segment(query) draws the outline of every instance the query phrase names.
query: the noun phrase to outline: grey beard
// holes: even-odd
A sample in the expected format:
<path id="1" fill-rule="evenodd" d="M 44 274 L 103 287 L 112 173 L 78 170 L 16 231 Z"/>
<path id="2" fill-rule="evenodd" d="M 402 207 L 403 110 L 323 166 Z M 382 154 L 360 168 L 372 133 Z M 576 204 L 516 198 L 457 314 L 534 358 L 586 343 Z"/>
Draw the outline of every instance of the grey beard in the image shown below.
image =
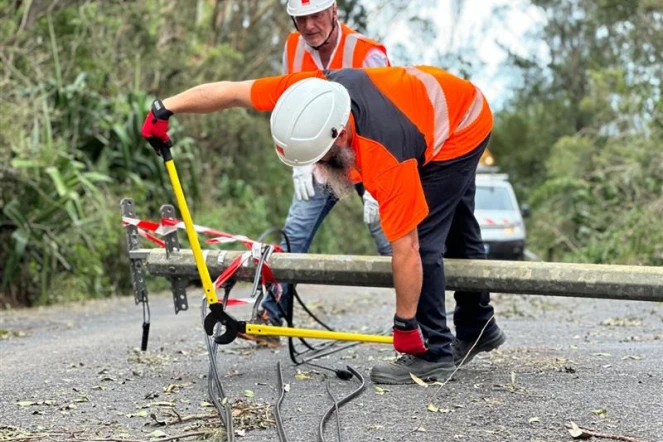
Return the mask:
<path id="1" fill-rule="evenodd" d="M 351 148 L 339 148 L 334 145 L 335 153 L 333 161 L 319 164 L 322 169 L 326 180 L 324 186 L 326 192 L 340 200 L 346 197 L 354 191 L 354 184 L 349 177 L 349 173 L 354 165 L 355 155 Z"/>
<path id="2" fill-rule="evenodd" d="M 354 186 L 353 182 L 348 178 L 347 174 L 343 171 L 331 169 L 333 170 L 326 169 L 327 177 L 327 181 L 324 186 L 326 192 L 327 192 L 340 200 L 346 197 L 353 192 Z"/>

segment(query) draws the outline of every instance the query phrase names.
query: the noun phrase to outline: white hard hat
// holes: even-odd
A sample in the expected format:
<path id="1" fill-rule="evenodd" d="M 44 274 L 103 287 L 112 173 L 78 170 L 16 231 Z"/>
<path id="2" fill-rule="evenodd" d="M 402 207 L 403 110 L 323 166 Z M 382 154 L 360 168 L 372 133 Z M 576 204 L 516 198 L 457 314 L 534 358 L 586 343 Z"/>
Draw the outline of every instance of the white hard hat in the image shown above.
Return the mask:
<path id="1" fill-rule="evenodd" d="M 335 0 L 287 0 L 287 11 L 289 15 L 294 17 L 310 15 L 325 10 L 335 4 Z"/>
<path id="2" fill-rule="evenodd" d="M 271 117 L 270 122 L 272 136 L 279 159 L 287 165 L 292 167 L 312 164 L 320 160 L 332 146 L 335 140 L 348 121 L 350 114 L 351 102 L 349 94 L 345 87 L 337 83 L 317 78 L 307 78 L 292 85 L 283 93 L 277 102 Z"/>

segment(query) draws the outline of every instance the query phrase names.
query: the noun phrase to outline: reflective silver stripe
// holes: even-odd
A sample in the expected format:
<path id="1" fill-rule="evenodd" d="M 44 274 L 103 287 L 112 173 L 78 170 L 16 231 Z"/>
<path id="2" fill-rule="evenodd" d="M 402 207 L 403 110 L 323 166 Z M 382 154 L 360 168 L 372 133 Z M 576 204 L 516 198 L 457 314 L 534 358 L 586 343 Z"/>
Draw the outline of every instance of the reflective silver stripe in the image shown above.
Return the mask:
<path id="1" fill-rule="evenodd" d="M 344 45 L 343 52 L 342 68 L 353 68 L 353 61 L 355 48 L 358 40 L 367 38 L 361 34 L 356 33 L 347 35 Z"/>
<path id="2" fill-rule="evenodd" d="M 283 52 L 282 57 L 282 73 L 284 74 L 288 74 L 290 73 L 289 69 L 290 69 L 288 57 L 288 47 L 289 39 L 286 39 L 286 43 L 285 43 Z"/>
<path id="3" fill-rule="evenodd" d="M 303 62 L 305 49 L 306 44 L 301 34 L 298 39 L 297 45 L 293 62 L 293 65 L 291 73 L 296 73 L 302 71 Z"/>
<path id="4" fill-rule="evenodd" d="M 434 122 L 433 120 L 434 130 L 433 150 L 432 157 L 436 156 L 442 148 L 449 135 L 449 124 L 448 107 L 445 95 L 441 86 L 435 77 L 416 68 L 407 66 L 406 71 L 410 74 L 416 77 L 424 84 L 430 101 L 433 107 L 434 115 Z"/>
<path id="5" fill-rule="evenodd" d="M 473 101 L 460 123 L 456 128 L 456 132 L 460 131 L 466 128 L 476 121 L 480 114 L 483 108 L 484 101 L 483 96 L 480 90 L 475 87 L 475 95 Z"/>

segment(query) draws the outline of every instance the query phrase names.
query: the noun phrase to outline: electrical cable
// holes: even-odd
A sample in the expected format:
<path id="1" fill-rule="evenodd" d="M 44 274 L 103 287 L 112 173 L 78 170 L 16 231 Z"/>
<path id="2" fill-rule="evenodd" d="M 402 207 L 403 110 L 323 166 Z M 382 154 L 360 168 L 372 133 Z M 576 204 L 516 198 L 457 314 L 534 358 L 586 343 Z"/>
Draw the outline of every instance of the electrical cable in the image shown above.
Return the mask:
<path id="1" fill-rule="evenodd" d="M 326 343 L 316 346 L 309 344 L 304 338 L 297 338 L 307 349 L 303 351 L 296 350 L 294 338 L 288 338 L 290 358 L 295 365 L 306 365 L 334 373 L 339 379 L 348 380 L 356 377 L 361 384 L 359 388 L 338 402 L 331 392 L 328 380 L 326 385 L 327 391 L 334 402 L 333 407 L 325 413 L 320 423 L 319 432 L 320 441 L 324 442 L 324 424 L 335 409 L 337 413 L 337 431 L 339 442 L 341 441 L 341 431 L 338 410 L 341 406 L 358 396 L 365 387 L 365 381 L 362 375 L 348 365 L 347 370 L 331 368 L 311 362 L 311 361 L 358 344 L 358 342 L 346 344 L 339 347 L 336 342 Z M 218 413 L 227 433 L 227 441 L 235 442 L 232 408 L 229 403 L 220 380 L 216 363 L 218 345 L 215 338 L 222 335 L 223 325 L 216 324 L 214 336 L 204 335 L 210 363 L 208 373 L 208 394 Z M 286 312 L 271 291 L 266 290 L 265 285 L 261 283 L 263 265 L 272 251 L 273 247 L 269 246 L 262 251 L 255 274 L 252 288 L 251 297 L 255 296 L 256 292 L 261 291 L 253 307 L 254 320 L 257 316 L 257 310 L 265 293 L 274 299 L 281 313 L 289 327 L 294 327 L 293 318 L 294 303 L 295 299 L 307 314 L 316 322 L 328 330 L 334 331 L 314 314 L 310 310 L 299 296 L 293 283 L 290 292 Z M 285 392 L 282 375 L 280 360 L 277 364 L 278 387 L 280 394 L 274 409 L 274 414 L 280 442 L 287 442 L 280 411 L 280 406 L 284 398 Z M 221 307 L 226 308 L 230 293 L 236 282 L 232 278 L 220 286 L 225 290 Z M 288 251 L 290 250 L 290 240 L 282 229 L 271 228 L 260 236 L 259 242 L 268 234 L 278 230 L 282 234 Z M 201 316 L 204 323 L 208 306 L 207 299 L 203 296 L 201 308 Z M 149 318 L 149 306 L 146 312 Z M 301 359 L 306 355 L 307 359 Z"/>
<path id="2" fill-rule="evenodd" d="M 331 392 L 329 379 L 327 379 L 325 383 L 326 391 L 328 395 L 329 395 L 333 402 L 333 409 L 336 414 L 336 422 L 337 438 L 339 442 L 341 442 L 342 438 L 340 422 L 340 416 L 338 402 L 332 392 Z"/>
<path id="3" fill-rule="evenodd" d="M 280 407 L 284 399 L 285 394 L 286 390 L 284 386 L 280 360 L 277 363 L 277 388 L 279 395 L 274 407 L 274 414 L 276 425 L 277 431 L 279 438 L 280 442 L 288 442 L 287 436 L 286 436 L 282 420 Z"/>
<path id="4" fill-rule="evenodd" d="M 328 390 L 334 401 L 334 403 L 321 418 L 318 430 L 318 442 L 325 442 L 324 433 L 324 427 L 325 423 L 333 411 L 336 411 L 344 405 L 357 397 L 362 393 L 366 386 L 366 382 L 363 376 L 351 366 L 347 366 L 348 371 L 352 373 L 355 378 L 360 382 L 360 386 L 354 391 L 347 396 L 337 401 L 335 399 Z M 339 442 L 341 441 L 339 433 Z"/>
<path id="5" fill-rule="evenodd" d="M 218 345 L 215 341 L 215 336 L 209 336 L 205 333 L 204 337 L 207 348 L 210 363 L 208 373 L 208 394 L 210 399 L 215 407 L 226 430 L 227 442 L 234 442 L 235 438 L 234 433 L 234 428 L 232 416 L 232 409 L 225 395 L 218 373 L 216 362 L 216 357 Z M 204 323 L 208 306 L 207 299 L 203 296 L 201 308 L 201 316 Z M 217 331 L 221 326 L 217 325 Z"/>
<path id="6" fill-rule="evenodd" d="M 290 289 L 285 296 L 289 296 L 286 312 L 272 293 L 267 293 L 275 302 L 279 311 L 286 321 L 288 327 L 294 327 L 293 317 L 294 315 L 293 308 L 295 299 L 305 312 L 317 323 L 324 328 L 330 331 L 335 330 L 317 317 L 306 305 L 299 295 L 296 289 L 296 284 L 291 284 Z M 304 364 L 332 372 L 340 379 L 344 380 L 348 380 L 352 378 L 352 373 L 346 370 L 340 369 L 334 369 L 310 362 L 310 360 L 316 359 L 322 356 L 312 357 L 308 360 L 298 360 L 298 357 L 310 351 L 314 353 L 319 350 L 321 346 L 316 347 L 303 338 L 296 338 L 308 349 L 303 352 L 296 351 L 293 338 L 288 339 L 289 354 L 292 362 L 297 365 Z M 272 227 L 261 234 L 258 238 L 258 242 L 262 242 L 267 235 L 272 233 L 279 232 L 286 244 L 286 252 L 290 254 L 291 250 L 290 241 L 287 234 L 283 229 Z M 340 351 L 353 345 L 357 345 L 357 342 L 350 345 L 344 345 L 336 351 Z M 337 345 L 337 343 L 333 342 L 326 346 L 332 346 Z M 258 269 L 261 270 L 263 266 L 259 265 Z M 330 354 L 334 352 L 329 352 L 325 354 Z M 256 272 L 256 279 L 258 274 Z"/>

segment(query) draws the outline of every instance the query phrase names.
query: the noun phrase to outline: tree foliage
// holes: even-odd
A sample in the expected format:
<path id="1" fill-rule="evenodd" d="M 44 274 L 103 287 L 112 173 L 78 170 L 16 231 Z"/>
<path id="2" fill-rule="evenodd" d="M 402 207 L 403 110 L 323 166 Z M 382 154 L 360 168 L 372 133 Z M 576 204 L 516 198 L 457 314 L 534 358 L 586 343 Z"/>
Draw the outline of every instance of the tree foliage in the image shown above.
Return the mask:
<path id="1" fill-rule="evenodd" d="M 131 286 L 118 202 L 124 196 L 134 197 L 140 217 L 157 219 L 159 206 L 174 200 L 162 162 L 139 136 L 143 119 L 154 96 L 165 97 L 199 83 L 227 79 L 238 80 L 279 73 L 284 39 L 294 29 L 281 0 L 159 0 L 147 2 L 118 0 L 0 0 L 0 99 L 0 275 L 0 302 L 29 305 L 127 292 Z M 503 168 L 513 177 L 519 195 L 534 207 L 529 230 L 531 247 L 548 258 L 592 262 L 657 263 L 663 254 L 661 229 L 653 229 L 663 213 L 663 104 L 660 80 L 663 76 L 663 0 L 529 0 L 545 19 L 532 36 L 531 59 L 511 54 L 507 69 L 521 73 L 511 101 L 498 113 L 491 148 Z M 255 237 L 268 227 L 282 225 L 292 196 L 290 173 L 272 155 L 267 116 L 246 110 L 233 110 L 205 116 L 178 116 L 171 124 L 177 167 L 197 223 Z M 434 1 L 338 0 L 340 17 L 358 30 L 372 29 L 370 10 L 379 18 L 403 16 L 421 48 L 435 39 L 430 17 L 416 12 L 432 10 Z M 353 197 L 334 212 L 314 242 L 313 250 L 331 253 L 374 253 L 370 238 L 361 221 L 360 201 Z M 392 55 L 417 64 L 412 51 L 400 46 L 388 49 Z M 447 59 L 464 69 L 477 70 L 465 58 Z M 455 13 L 459 15 L 464 2 L 456 0 Z"/>
<path id="2" fill-rule="evenodd" d="M 531 0 L 545 19 L 533 40 L 539 47 L 542 41 L 547 51 L 541 59 L 525 59 L 512 55 L 508 63 L 521 71 L 521 85 L 515 92 L 515 97 L 497 117 L 492 149 L 501 164 L 515 180 L 519 194 L 530 201 L 535 211 L 529 229 L 531 244 L 543 256 L 554 259 L 603 263 L 658 263 L 663 249 L 663 237 L 659 230 L 652 229 L 652 222 L 661 216 L 663 207 L 662 104 L 660 77 L 663 73 L 663 2 L 656 0 L 567 0 L 562 2 L 547 0 Z"/>
<path id="3" fill-rule="evenodd" d="M 142 121 L 154 96 L 167 96 L 199 83 L 229 79 L 237 80 L 280 73 L 284 38 L 294 29 L 281 0 L 199 0 L 188 2 L 165 0 L 146 2 L 113 0 L 95 1 L 4 1 L 0 1 L 0 62 L 2 66 L 0 122 L 3 128 L 0 139 L 0 301 L 11 304 L 42 304 L 61 300 L 128 292 L 130 288 L 128 265 L 118 203 L 125 195 L 134 198 L 140 217 L 156 219 L 160 205 L 175 202 L 163 164 L 139 135 Z M 267 116 L 241 109 L 202 117 L 175 118 L 171 126 L 177 168 L 196 221 L 231 232 L 256 236 L 271 225 L 282 225 L 293 192 L 288 170 L 271 156 Z M 354 209 L 349 217 L 333 219 L 319 237 L 315 247 L 348 252 L 370 252 L 368 236 L 363 227 L 339 240 L 348 219 L 359 227 L 361 213 Z M 356 26 L 365 27 L 365 11 L 359 1 L 339 1 L 340 15 Z"/>

